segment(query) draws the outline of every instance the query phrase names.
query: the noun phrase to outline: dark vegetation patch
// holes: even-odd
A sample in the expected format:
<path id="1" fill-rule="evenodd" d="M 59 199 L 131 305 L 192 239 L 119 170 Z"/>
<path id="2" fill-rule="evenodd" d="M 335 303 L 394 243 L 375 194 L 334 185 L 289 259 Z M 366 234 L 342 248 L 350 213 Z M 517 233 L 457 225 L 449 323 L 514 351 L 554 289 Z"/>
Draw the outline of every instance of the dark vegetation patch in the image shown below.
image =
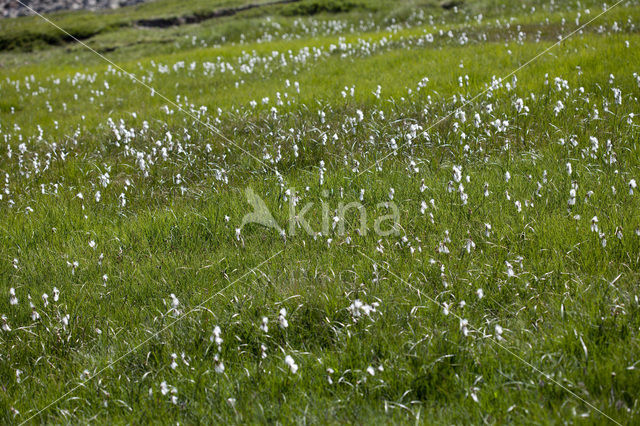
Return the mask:
<path id="1" fill-rule="evenodd" d="M 291 5 L 282 9 L 281 14 L 285 16 L 308 16 L 323 13 L 342 13 L 349 12 L 355 9 L 367 9 L 372 7 L 363 2 L 355 0 L 304 0 L 293 5 Z"/>
<path id="2" fill-rule="evenodd" d="M 296 3 L 302 0 L 281 0 L 265 3 L 253 3 L 237 7 L 219 9 L 211 11 L 207 10 L 199 11 L 189 15 L 175 17 L 163 18 L 142 19 L 135 22 L 135 25 L 143 27 L 153 27 L 166 28 L 168 27 L 199 23 L 206 20 L 217 18 L 232 16 L 237 13 L 256 8 L 283 4 Z"/>
<path id="3" fill-rule="evenodd" d="M 96 31 L 89 28 L 85 28 L 76 31 L 70 32 L 71 36 L 59 30 L 43 33 L 26 30 L 15 33 L 8 33 L 0 34 L 0 50 L 4 51 L 9 50 L 32 51 L 38 48 L 44 47 L 48 45 L 60 45 L 71 41 L 75 38 L 79 40 L 84 40 L 102 32 Z"/>
<path id="4" fill-rule="evenodd" d="M 112 31 L 128 25 L 125 21 L 103 23 L 97 16 L 88 18 L 84 15 L 82 19 L 78 19 L 74 25 L 65 25 L 63 31 L 46 22 L 37 22 L 32 25 L 24 25 L 12 31 L 0 31 L 0 51 L 32 51 L 50 46 L 57 46 L 72 42 L 75 40 L 85 40 L 102 33 Z M 31 17 L 15 18 L 18 19 L 37 19 Z"/>

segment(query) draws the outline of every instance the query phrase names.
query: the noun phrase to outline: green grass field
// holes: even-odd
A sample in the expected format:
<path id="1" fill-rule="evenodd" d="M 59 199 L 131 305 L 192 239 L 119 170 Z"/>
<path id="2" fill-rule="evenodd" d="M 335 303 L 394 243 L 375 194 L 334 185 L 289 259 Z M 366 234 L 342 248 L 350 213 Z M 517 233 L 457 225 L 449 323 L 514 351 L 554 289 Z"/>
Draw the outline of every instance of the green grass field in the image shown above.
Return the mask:
<path id="1" fill-rule="evenodd" d="M 57 27 L 36 16 L 0 21 L 0 318 L 0 418 L 3 423 L 238 423 L 633 424 L 640 423 L 640 147 L 640 2 L 467 0 L 447 10 L 434 0 L 312 0 L 260 7 L 191 24 L 149 29 L 140 21 L 205 15 L 251 2 L 158 0 L 137 6 L 95 13 L 73 12 L 46 15 Z M 281 229 L 242 221 L 256 206 L 247 194 L 253 191 Z"/>

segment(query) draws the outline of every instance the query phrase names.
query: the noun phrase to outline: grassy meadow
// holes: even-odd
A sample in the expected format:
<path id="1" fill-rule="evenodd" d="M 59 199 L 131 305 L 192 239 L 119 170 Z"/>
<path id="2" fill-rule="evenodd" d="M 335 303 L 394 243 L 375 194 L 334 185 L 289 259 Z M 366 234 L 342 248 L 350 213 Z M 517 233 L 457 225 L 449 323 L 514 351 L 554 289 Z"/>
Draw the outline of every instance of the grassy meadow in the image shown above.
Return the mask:
<path id="1" fill-rule="evenodd" d="M 191 1 L 158 0 L 131 7 L 94 13 L 69 11 L 45 16 L 69 34 L 36 16 L 0 21 L 0 421 L 4 423 L 216 423 L 637 424 L 640 420 L 640 221 L 640 2 L 467 0 L 447 9 L 435 0 L 311 0 L 260 7 L 197 23 L 157 28 L 141 26 L 140 20 L 204 15 L 249 3 L 242 0 Z M 246 189 L 257 194 L 282 230 L 242 221 L 253 210 Z"/>

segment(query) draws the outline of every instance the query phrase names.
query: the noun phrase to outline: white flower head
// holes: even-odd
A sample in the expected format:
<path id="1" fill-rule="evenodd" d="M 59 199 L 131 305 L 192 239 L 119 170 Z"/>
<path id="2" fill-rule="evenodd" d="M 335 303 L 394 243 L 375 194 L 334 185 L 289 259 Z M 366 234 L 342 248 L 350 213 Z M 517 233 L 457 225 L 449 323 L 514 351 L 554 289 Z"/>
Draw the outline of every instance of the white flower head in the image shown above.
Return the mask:
<path id="1" fill-rule="evenodd" d="M 218 355 L 217 354 L 214 358 L 214 360 L 215 364 L 214 369 L 216 373 L 220 374 L 224 373 L 225 369 L 224 363 L 219 359 Z"/>
<path id="2" fill-rule="evenodd" d="M 10 304 L 13 305 L 17 305 L 18 303 L 18 299 L 15 292 L 15 290 L 12 286 L 9 291 L 10 299 Z"/>
<path id="3" fill-rule="evenodd" d="M 222 345 L 223 341 L 221 337 L 221 329 L 217 324 L 214 328 L 212 335 L 210 338 L 210 341 L 216 344 L 220 351 L 220 346 Z"/>
<path id="4" fill-rule="evenodd" d="M 502 336 L 503 332 L 503 328 L 500 325 L 496 324 L 495 327 L 495 333 L 497 340 L 503 340 Z"/>
<path id="5" fill-rule="evenodd" d="M 171 305 L 172 309 L 176 309 L 178 308 L 180 303 L 178 299 L 175 295 L 176 294 L 171 293 L 170 295 L 171 301 Z"/>
<path id="6" fill-rule="evenodd" d="M 288 354 L 285 358 L 285 362 L 289 367 L 292 373 L 295 374 L 297 373 L 299 367 L 298 366 L 295 362 L 293 358 L 289 355 Z"/>
<path id="7" fill-rule="evenodd" d="M 280 327 L 283 328 L 283 329 L 288 327 L 288 322 L 286 317 L 287 313 L 286 309 L 284 308 L 283 307 L 280 311 L 278 318 L 278 322 Z"/>

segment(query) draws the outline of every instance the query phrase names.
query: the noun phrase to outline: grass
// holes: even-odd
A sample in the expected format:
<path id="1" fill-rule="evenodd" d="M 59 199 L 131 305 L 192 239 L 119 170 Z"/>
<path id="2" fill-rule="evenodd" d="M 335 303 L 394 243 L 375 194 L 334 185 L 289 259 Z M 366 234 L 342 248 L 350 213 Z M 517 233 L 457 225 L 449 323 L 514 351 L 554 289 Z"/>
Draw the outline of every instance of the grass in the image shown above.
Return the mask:
<path id="1" fill-rule="evenodd" d="M 337 2 L 304 1 L 299 4 L 266 7 L 195 25 L 149 30 L 130 25 L 139 18 L 185 16 L 205 4 L 161 1 L 94 15 L 82 12 L 50 15 L 63 27 L 94 27 L 86 42 L 154 88 L 154 94 L 77 44 L 2 46 L 0 77 L 0 170 L 3 174 L 0 231 L 1 314 L 10 330 L 1 331 L 2 422 L 361 423 L 638 423 L 639 359 L 640 200 L 631 182 L 640 178 L 637 1 L 623 3 L 513 76 L 499 80 L 576 28 L 603 10 L 600 2 L 565 3 L 477 1 L 446 12 L 435 3 L 358 1 L 348 10 L 326 9 Z M 253 224 L 240 228 L 243 216 L 251 211 L 244 189 L 255 190 L 287 235 Z M 17 44 L 24 29 L 42 35 L 52 30 L 30 17 L 1 22 L 0 36 Z M 304 217 L 316 234 L 287 229 L 293 188 L 301 196 L 296 212 L 313 202 Z M 340 219 L 340 206 L 357 200 L 366 208 L 367 235 L 357 232 L 358 218 L 353 210 Z M 382 236 L 373 231 L 376 223 L 392 211 L 387 202 L 397 207 L 396 232 Z M 356 299 L 375 308 L 368 316 L 353 306 Z M 332 228 L 333 216 L 346 222 L 344 235 Z M 13 287 L 19 303 L 10 304 L 9 289 Z M 281 308 L 285 308 L 288 327 L 282 327 Z M 221 329 L 219 346 L 213 336 L 216 325 Z M 295 373 L 285 358 L 290 355 L 298 368 Z M 380 227 L 392 231 L 389 218 Z M 259 328 L 266 316 L 269 330 Z"/>

